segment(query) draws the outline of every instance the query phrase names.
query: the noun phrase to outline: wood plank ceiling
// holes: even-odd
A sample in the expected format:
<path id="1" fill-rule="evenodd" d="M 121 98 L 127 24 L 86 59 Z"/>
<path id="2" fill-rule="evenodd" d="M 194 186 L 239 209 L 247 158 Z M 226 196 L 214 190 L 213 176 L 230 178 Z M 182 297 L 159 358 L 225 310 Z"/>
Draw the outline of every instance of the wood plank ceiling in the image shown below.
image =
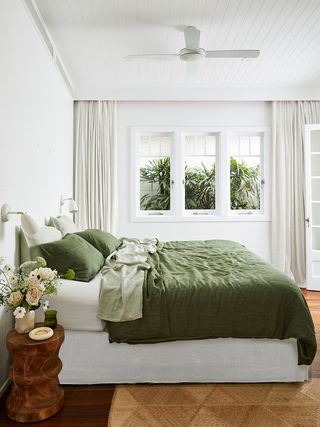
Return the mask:
<path id="1" fill-rule="evenodd" d="M 304 88 L 320 88 L 320 0 L 53 0 L 34 0 L 63 60 L 75 87 L 79 89 L 88 87 L 103 88 L 167 88 Z M 196 74 L 188 76 L 183 62 L 178 59 L 171 61 L 160 60 L 127 62 L 122 60 L 125 55 L 145 53 L 177 53 L 184 45 L 183 27 L 191 24 L 201 30 L 200 46 L 208 50 L 235 49 L 261 49 L 260 58 L 250 60 L 232 59 L 210 59 L 202 61 Z"/>

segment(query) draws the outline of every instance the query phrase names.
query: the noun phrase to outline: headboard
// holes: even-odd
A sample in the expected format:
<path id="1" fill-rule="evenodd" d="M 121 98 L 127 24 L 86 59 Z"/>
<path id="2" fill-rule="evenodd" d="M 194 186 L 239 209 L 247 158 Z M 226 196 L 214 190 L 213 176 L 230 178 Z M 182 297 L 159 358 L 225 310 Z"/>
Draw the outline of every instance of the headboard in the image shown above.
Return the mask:
<path id="1" fill-rule="evenodd" d="M 21 263 L 32 260 L 37 256 L 41 256 L 41 253 L 37 246 L 39 245 L 51 242 L 62 239 L 62 233 L 54 227 L 46 226 L 42 226 L 37 232 L 30 237 L 24 231 L 22 227 L 20 227 L 19 239 L 20 245 L 20 261 Z"/>
<path id="2" fill-rule="evenodd" d="M 19 232 L 19 236 L 20 256 L 20 264 L 24 263 L 22 262 L 30 261 L 31 259 L 30 249 L 25 235 L 21 227 L 20 226 Z"/>

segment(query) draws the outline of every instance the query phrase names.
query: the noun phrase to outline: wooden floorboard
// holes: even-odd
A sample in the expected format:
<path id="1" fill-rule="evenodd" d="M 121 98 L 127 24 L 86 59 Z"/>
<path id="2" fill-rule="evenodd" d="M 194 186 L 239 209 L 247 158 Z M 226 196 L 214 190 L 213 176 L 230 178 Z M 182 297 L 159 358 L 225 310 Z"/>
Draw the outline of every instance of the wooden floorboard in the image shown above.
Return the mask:
<path id="1" fill-rule="evenodd" d="M 0 400 L 0 427 L 24 425 L 30 425 L 42 427 L 106 427 L 108 415 L 115 387 L 112 385 L 97 385 L 93 386 L 64 386 L 65 394 L 65 405 L 59 413 L 45 421 L 32 424 L 23 424 L 12 421 L 6 416 L 5 405 L 5 401 L 8 391 Z M 314 361 L 311 367 L 311 373 L 312 377 L 320 378 L 320 292 L 303 291 L 304 295 L 308 303 L 315 325 L 317 337 L 318 351 Z"/>

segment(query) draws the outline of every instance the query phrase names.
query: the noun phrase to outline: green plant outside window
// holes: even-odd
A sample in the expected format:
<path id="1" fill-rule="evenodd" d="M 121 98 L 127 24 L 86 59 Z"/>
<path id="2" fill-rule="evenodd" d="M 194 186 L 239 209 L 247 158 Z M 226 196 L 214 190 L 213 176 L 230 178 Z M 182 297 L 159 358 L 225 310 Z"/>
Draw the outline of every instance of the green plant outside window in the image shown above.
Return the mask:
<path id="1" fill-rule="evenodd" d="M 243 160 L 239 161 L 234 158 L 230 158 L 230 210 L 256 210 L 260 209 L 260 186 L 261 178 L 259 165 L 250 166 Z M 166 157 L 156 160 L 150 160 L 146 167 L 140 168 L 140 181 L 149 184 L 154 188 L 152 192 L 144 194 L 140 199 L 140 206 L 141 210 L 152 211 L 163 211 L 170 210 L 171 179 L 170 176 L 170 157 Z M 214 210 L 216 201 L 215 179 L 216 171 L 215 164 L 210 167 L 203 165 L 195 167 L 185 166 L 185 209 L 190 210 Z"/>

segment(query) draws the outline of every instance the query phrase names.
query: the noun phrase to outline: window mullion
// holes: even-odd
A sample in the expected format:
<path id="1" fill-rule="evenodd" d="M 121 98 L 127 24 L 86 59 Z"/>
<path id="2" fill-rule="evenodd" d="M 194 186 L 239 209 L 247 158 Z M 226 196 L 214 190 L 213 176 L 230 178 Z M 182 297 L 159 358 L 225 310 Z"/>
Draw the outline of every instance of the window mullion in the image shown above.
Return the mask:
<path id="1" fill-rule="evenodd" d="M 219 180 L 217 184 L 217 202 L 219 207 L 219 211 L 220 215 L 224 217 L 228 216 L 228 212 L 230 207 L 230 177 L 229 160 L 228 137 L 226 130 L 222 130 L 220 134 L 219 142 L 218 159 L 218 168 L 219 172 L 218 174 Z"/>
<path id="2" fill-rule="evenodd" d="M 184 178 L 183 173 L 183 137 L 181 131 L 175 131 L 174 136 L 173 161 L 173 174 L 172 174 L 174 182 L 173 191 L 174 203 L 173 201 L 174 211 L 174 216 L 181 219 L 183 210 L 184 189 L 182 183 Z"/>
<path id="3" fill-rule="evenodd" d="M 268 180 L 268 172 L 267 168 L 269 165 L 268 156 L 268 152 L 266 142 L 266 132 L 262 134 L 261 143 L 261 180 L 260 209 L 264 214 L 267 214 L 267 210 L 268 210 L 266 205 L 267 201 L 266 197 L 268 190 L 269 183 Z M 268 146 L 269 148 L 269 143 Z"/>
<path id="4" fill-rule="evenodd" d="M 132 209 L 136 218 L 140 212 L 140 188 L 139 165 L 139 137 L 140 137 L 139 133 L 132 130 L 132 135 L 133 143 L 131 146 L 131 154 L 133 161 L 132 173 L 134 177 L 132 181 Z"/>

